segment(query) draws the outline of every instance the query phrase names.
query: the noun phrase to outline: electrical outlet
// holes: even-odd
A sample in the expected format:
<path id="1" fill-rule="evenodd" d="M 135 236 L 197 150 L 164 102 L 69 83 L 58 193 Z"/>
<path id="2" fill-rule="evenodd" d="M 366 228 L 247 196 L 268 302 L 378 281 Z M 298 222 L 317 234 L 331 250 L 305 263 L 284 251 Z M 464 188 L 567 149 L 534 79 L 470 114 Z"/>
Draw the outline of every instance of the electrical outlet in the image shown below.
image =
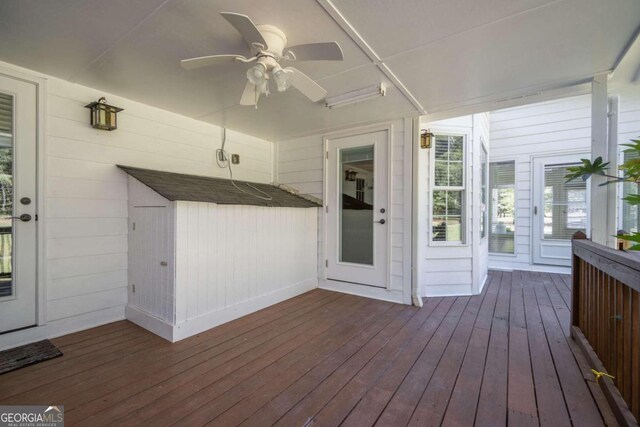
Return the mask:
<path id="1" fill-rule="evenodd" d="M 232 164 L 238 164 L 240 163 L 240 159 L 239 154 L 232 154 L 231 157 Z"/>

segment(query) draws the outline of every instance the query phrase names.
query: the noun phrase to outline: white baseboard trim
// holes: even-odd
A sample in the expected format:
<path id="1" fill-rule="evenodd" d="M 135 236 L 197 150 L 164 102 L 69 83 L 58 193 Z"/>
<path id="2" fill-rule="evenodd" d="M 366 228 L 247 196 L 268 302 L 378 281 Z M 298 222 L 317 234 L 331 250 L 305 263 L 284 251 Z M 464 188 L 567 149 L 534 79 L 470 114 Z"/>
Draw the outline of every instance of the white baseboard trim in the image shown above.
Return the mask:
<path id="1" fill-rule="evenodd" d="M 508 272 L 512 272 L 516 270 L 536 272 L 556 273 L 561 274 L 571 274 L 571 267 L 544 265 L 529 264 L 531 265 L 522 264 L 524 265 L 514 265 L 513 267 L 497 266 L 493 266 L 489 265 L 489 270 L 498 271 Z"/>
<path id="2" fill-rule="evenodd" d="M 472 285 L 470 284 L 449 284 L 447 285 L 427 285 L 423 286 L 423 297 L 441 297 L 464 296 L 473 296 Z"/>
<path id="3" fill-rule="evenodd" d="M 490 275 L 486 274 L 480 286 L 480 292 L 478 293 L 482 293 L 489 277 L 489 276 Z"/>
<path id="4" fill-rule="evenodd" d="M 127 320 L 128 320 L 149 331 L 169 341 L 174 342 L 174 326 L 135 307 L 127 304 L 125 312 Z"/>
<path id="5" fill-rule="evenodd" d="M 120 305 L 97 311 L 61 319 L 49 322 L 43 325 L 4 334 L 0 335 L 0 351 L 42 340 L 53 338 L 84 330 L 125 319 L 125 309 L 124 305 Z"/>
<path id="6" fill-rule="evenodd" d="M 312 278 L 288 287 L 282 288 L 239 303 L 233 306 L 227 307 L 217 311 L 182 322 L 174 326 L 173 341 L 178 341 L 197 334 L 222 324 L 270 306 L 309 291 L 318 287 L 318 282 L 317 278 Z"/>
<path id="7" fill-rule="evenodd" d="M 321 280 L 318 287 L 322 289 L 375 299 L 397 303 L 404 304 L 403 292 L 400 290 L 389 290 L 385 288 L 381 288 L 345 282 L 341 282 L 332 280 Z"/>
<path id="8" fill-rule="evenodd" d="M 314 289 L 318 288 L 318 280 L 314 278 L 293 285 L 270 292 L 222 309 L 173 325 L 146 313 L 133 306 L 128 306 L 126 311 L 127 319 L 169 341 L 174 342 L 187 338 L 220 325 L 270 306 Z"/>

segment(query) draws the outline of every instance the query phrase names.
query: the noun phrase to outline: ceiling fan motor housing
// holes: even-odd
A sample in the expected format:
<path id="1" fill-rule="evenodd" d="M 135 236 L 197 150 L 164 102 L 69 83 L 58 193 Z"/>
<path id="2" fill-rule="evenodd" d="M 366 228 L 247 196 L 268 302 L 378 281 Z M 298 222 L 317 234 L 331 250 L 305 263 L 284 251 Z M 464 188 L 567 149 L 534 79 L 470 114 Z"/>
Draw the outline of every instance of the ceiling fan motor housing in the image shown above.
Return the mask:
<path id="1" fill-rule="evenodd" d="M 283 51 L 287 43 L 287 39 L 285 34 L 279 29 L 271 25 L 257 25 L 256 27 L 264 39 L 267 44 L 264 48 L 264 52 L 272 53 L 276 59 L 280 59 L 283 55 Z"/>

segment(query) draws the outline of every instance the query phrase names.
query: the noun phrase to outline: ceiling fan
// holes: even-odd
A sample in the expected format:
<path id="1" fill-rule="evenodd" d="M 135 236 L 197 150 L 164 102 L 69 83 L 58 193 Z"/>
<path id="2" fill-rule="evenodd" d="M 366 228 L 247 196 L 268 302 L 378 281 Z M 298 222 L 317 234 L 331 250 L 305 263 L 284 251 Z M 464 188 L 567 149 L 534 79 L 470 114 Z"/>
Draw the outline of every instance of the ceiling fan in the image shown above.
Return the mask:
<path id="1" fill-rule="evenodd" d="M 241 105 L 257 106 L 257 102 L 261 94 L 269 95 L 269 81 L 272 77 L 276 84 L 278 92 L 282 92 L 293 86 L 313 102 L 320 101 L 326 97 L 327 92 L 311 78 L 295 68 L 288 66 L 283 68 L 278 62 L 283 61 L 289 62 L 298 61 L 321 60 L 332 60 L 339 61 L 343 60 L 343 54 L 339 45 L 335 42 L 314 43 L 291 46 L 287 46 L 287 39 L 285 34 L 276 27 L 269 25 L 255 25 L 248 16 L 229 12 L 221 12 L 222 16 L 241 34 L 249 46 L 251 55 L 247 57 L 239 54 L 220 54 L 181 60 L 182 67 L 188 70 L 223 63 L 233 62 L 240 63 L 256 63 L 246 71 L 247 81 L 245 88 L 240 100 Z"/>

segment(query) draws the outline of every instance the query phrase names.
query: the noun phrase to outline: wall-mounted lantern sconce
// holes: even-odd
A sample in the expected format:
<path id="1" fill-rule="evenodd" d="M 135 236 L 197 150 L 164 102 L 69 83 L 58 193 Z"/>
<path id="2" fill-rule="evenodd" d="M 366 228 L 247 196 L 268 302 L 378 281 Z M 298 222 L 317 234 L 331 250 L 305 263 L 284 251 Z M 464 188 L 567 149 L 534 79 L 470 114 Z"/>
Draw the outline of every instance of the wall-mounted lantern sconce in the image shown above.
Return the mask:
<path id="1" fill-rule="evenodd" d="M 357 172 L 351 169 L 349 169 L 345 171 L 345 180 L 348 181 L 356 181 L 357 173 Z"/>
<path id="2" fill-rule="evenodd" d="M 434 136 L 433 132 L 432 134 L 427 128 L 426 130 L 422 130 L 420 134 L 420 146 L 422 149 L 426 149 L 431 148 L 432 143 L 432 139 Z"/>
<path id="3" fill-rule="evenodd" d="M 91 126 L 98 129 L 111 131 L 117 129 L 117 113 L 124 110 L 121 108 L 115 107 L 107 104 L 106 99 L 102 97 L 97 101 L 84 106 L 90 109 Z"/>

